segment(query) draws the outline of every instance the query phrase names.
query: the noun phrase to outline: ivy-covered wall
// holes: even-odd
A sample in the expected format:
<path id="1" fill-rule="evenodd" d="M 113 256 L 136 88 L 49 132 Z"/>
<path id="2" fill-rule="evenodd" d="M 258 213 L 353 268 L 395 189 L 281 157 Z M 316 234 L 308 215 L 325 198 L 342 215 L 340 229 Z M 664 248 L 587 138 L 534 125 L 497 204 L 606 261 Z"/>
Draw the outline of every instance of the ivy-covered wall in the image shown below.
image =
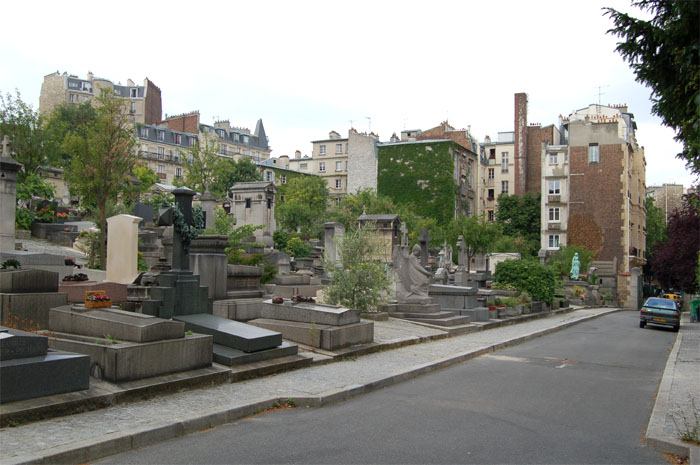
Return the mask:
<path id="1" fill-rule="evenodd" d="M 276 189 L 275 202 L 278 203 L 280 202 L 280 196 L 283 196 L 286 189 L 286 184 L 282 184 L 282 176 L 286 176 L 286 182 L 289 183 L 293 179 L 301 177 L 310 176 L 315 176 L 311 174 L 283 169 L 271 166 L 265 166 L 263 172 L 264 177 L 264 171 L 267 170 L 274 172 L 274 182 Z"/>
<path id="2" fill-rule="evenodd" d="M 397 204 L 413 204 L 417 215 L 435 218 L 440 225 L 445 225 L 453 218 L 455 210 L 455 201 L 458 189 L 454 180 L 455 163 L 454 158 L 456 144 L 451 141 L 431 141 L 429 142 L 416 142 L 382 145 L 378 146 L 378 175 L 377 190 L 379 194 L 388 196 Z"/>

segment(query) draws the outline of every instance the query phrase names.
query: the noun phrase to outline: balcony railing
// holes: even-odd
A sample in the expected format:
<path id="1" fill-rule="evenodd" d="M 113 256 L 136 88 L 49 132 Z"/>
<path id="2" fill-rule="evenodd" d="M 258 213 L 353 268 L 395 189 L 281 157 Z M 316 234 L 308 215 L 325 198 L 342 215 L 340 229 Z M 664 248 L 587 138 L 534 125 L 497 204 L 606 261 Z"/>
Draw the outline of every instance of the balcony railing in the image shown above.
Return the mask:
<path id="1" fill-rule="evenodd" d="M 184 160 L 182 156 L 176 156 L 168 154 L 160 154 L 153 152 L 139 151 L 139 157 L 146 159 L 150 159 L 155 160 L 162 161 L 179 164 L 183 164 Z"/>

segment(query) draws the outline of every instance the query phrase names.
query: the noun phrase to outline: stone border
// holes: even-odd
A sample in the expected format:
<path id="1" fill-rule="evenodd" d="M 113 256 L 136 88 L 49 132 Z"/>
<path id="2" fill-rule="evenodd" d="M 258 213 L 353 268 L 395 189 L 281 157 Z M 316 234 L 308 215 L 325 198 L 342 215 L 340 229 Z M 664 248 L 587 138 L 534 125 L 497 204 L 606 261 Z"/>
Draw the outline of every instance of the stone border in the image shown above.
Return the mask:
<path id="1" fill-rule="evenodd" d="M 292 393 L 288 396 L 255 399 L 243 406 L 212 409 L 172 421 L 153 424 L 128 432 L 118 432 L 68 445 L 54 448 L 44 456 L 28 455 L 12 457 L 9 461 L 1 461 L 6 465 L 32 464 L 83 463 L 183 436 L 239 420 L 243 418 L 263 412 L 274 407 L 276 403 L 283 403 L 291 397 L 298 407 L 320 407 L 345 400 L 406 381 L 471 359 L 497 350 L 522 343 L 574 325 L 623 310 L 616 308 L 609 311 L 584 317 L 578 320 L 564 323 L 556 327 L 536 331 L 496 344 L 476 350 L 463 352 L 428 363 L 415 366 L 409 370 L 393 374 L 366 384 L 350 386 L 325 392 L 318 396 L 297 396 Z"/>

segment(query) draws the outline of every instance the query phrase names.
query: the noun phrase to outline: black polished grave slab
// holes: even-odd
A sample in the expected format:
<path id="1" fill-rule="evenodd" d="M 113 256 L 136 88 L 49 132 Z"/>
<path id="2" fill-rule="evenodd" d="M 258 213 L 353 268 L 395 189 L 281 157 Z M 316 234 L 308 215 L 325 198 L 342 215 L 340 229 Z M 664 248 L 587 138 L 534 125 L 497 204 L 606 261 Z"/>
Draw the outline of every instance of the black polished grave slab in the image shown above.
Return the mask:
<path id="1" fill-rule="evenodd" d="M 90 356 L 60 351 L 49 350 L 48 354 L 41 356 L 6 360 L 0 361 L 0 403 L 5 403 L 81 390 L 89 389 Z"/>
<path id="2" fill-rule="evenodd" d="M 282 345 L 282 337 L 281 333 L 268 330 L 209 314 L 189 315 L 174 316 L 173 319 L 184 322 L 186 330 L 190 330 L 197 333 L 212 335 L 214 343 L 243 351 L 249 353 L 273 348 Z"/>
<path id="3" fill-rule="evenodd" d="M 213 361 L 223 365 L 230 366 L 259 362 L 271 359 L 294 355 L 298 355 L 298 346 L 284 341 L 280 346 L 268 349 L 250 353 L 217 344 L 213 345 Z"/>
<path id="4" fill-rule="evenodd" d="M 18 330 L 0 327 L 0 361 L 41 356 L 47 355 L 48 350 L 48 338 L 46 337 Z"/>

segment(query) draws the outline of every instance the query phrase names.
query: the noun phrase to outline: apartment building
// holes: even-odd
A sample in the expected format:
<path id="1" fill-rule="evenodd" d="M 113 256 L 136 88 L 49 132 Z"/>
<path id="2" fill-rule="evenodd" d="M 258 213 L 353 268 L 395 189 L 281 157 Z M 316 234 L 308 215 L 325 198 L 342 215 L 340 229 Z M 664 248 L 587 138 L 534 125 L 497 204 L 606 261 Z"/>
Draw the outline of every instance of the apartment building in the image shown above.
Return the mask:
<path id="1" fill-rule="evenodd" d="M 499 132 L 496 140 L 492 141 L 490 137 L 486 136 L 480 147 L 479 182 L 479 201 L 478 210 L 479 214 L 484 214 L 488 221 L 495 221 L 496 202 L 499 195 L 503 194 L 510 195 L 514 194 L 514 176 L 515 172 L 514 165 L 514 131 Z"/>
<path id="2" fill-rule="evenodd" d="M 654 200 L 654 205 L 662 209 L 664 216 L 665 222 L 668 223 L 670 215 L 677 210 L 681 210 L 683 206 L 683 195 L 686 193 L 683 185 L 675 184 L 664 184 L 660 186 L 648 186 L 646 192 L 647 197 L 652 197 Z"/>
<path id="3" fill-rule="evenodd" d="M 162 184 L 171 185 L 183 181 L 184 177 L 185 164 L 192 161 L 189 148 L 194 146 L 198 139 L 197 134 L 186 133 L 172 130 L 164 126 L 148 125 L 141 125 L 135 128 L 135 133 L 137 140 L 137 147 L 139 159 L 143 161 L 158 177 Z"/>
<path id="4" fill-rule="evenodd" d="M 88 72 L 86 79 L 82 79 L 75 75 L 70 75 L 66 72 L 62 73 L 57 72 L 44 76 L 41 90 L 39 108 L 40 112 L 48 114 L 56 107 L 62 104 L 79 104 L 90 100 L 96 96 L 100 95 L 101 89 L 106 88 L 110 89 L 117 95 L 129 101 L 128 110 L 135 124 L 154 124 L 160 120 L 162 111 L 161 90 L 149 79 L 145 78 L 142 85 L 138 85 L 129 78 L 125 86 L 120 83 L 115 84 L 110 80 L 93 76 L 93 72 Z"/>

